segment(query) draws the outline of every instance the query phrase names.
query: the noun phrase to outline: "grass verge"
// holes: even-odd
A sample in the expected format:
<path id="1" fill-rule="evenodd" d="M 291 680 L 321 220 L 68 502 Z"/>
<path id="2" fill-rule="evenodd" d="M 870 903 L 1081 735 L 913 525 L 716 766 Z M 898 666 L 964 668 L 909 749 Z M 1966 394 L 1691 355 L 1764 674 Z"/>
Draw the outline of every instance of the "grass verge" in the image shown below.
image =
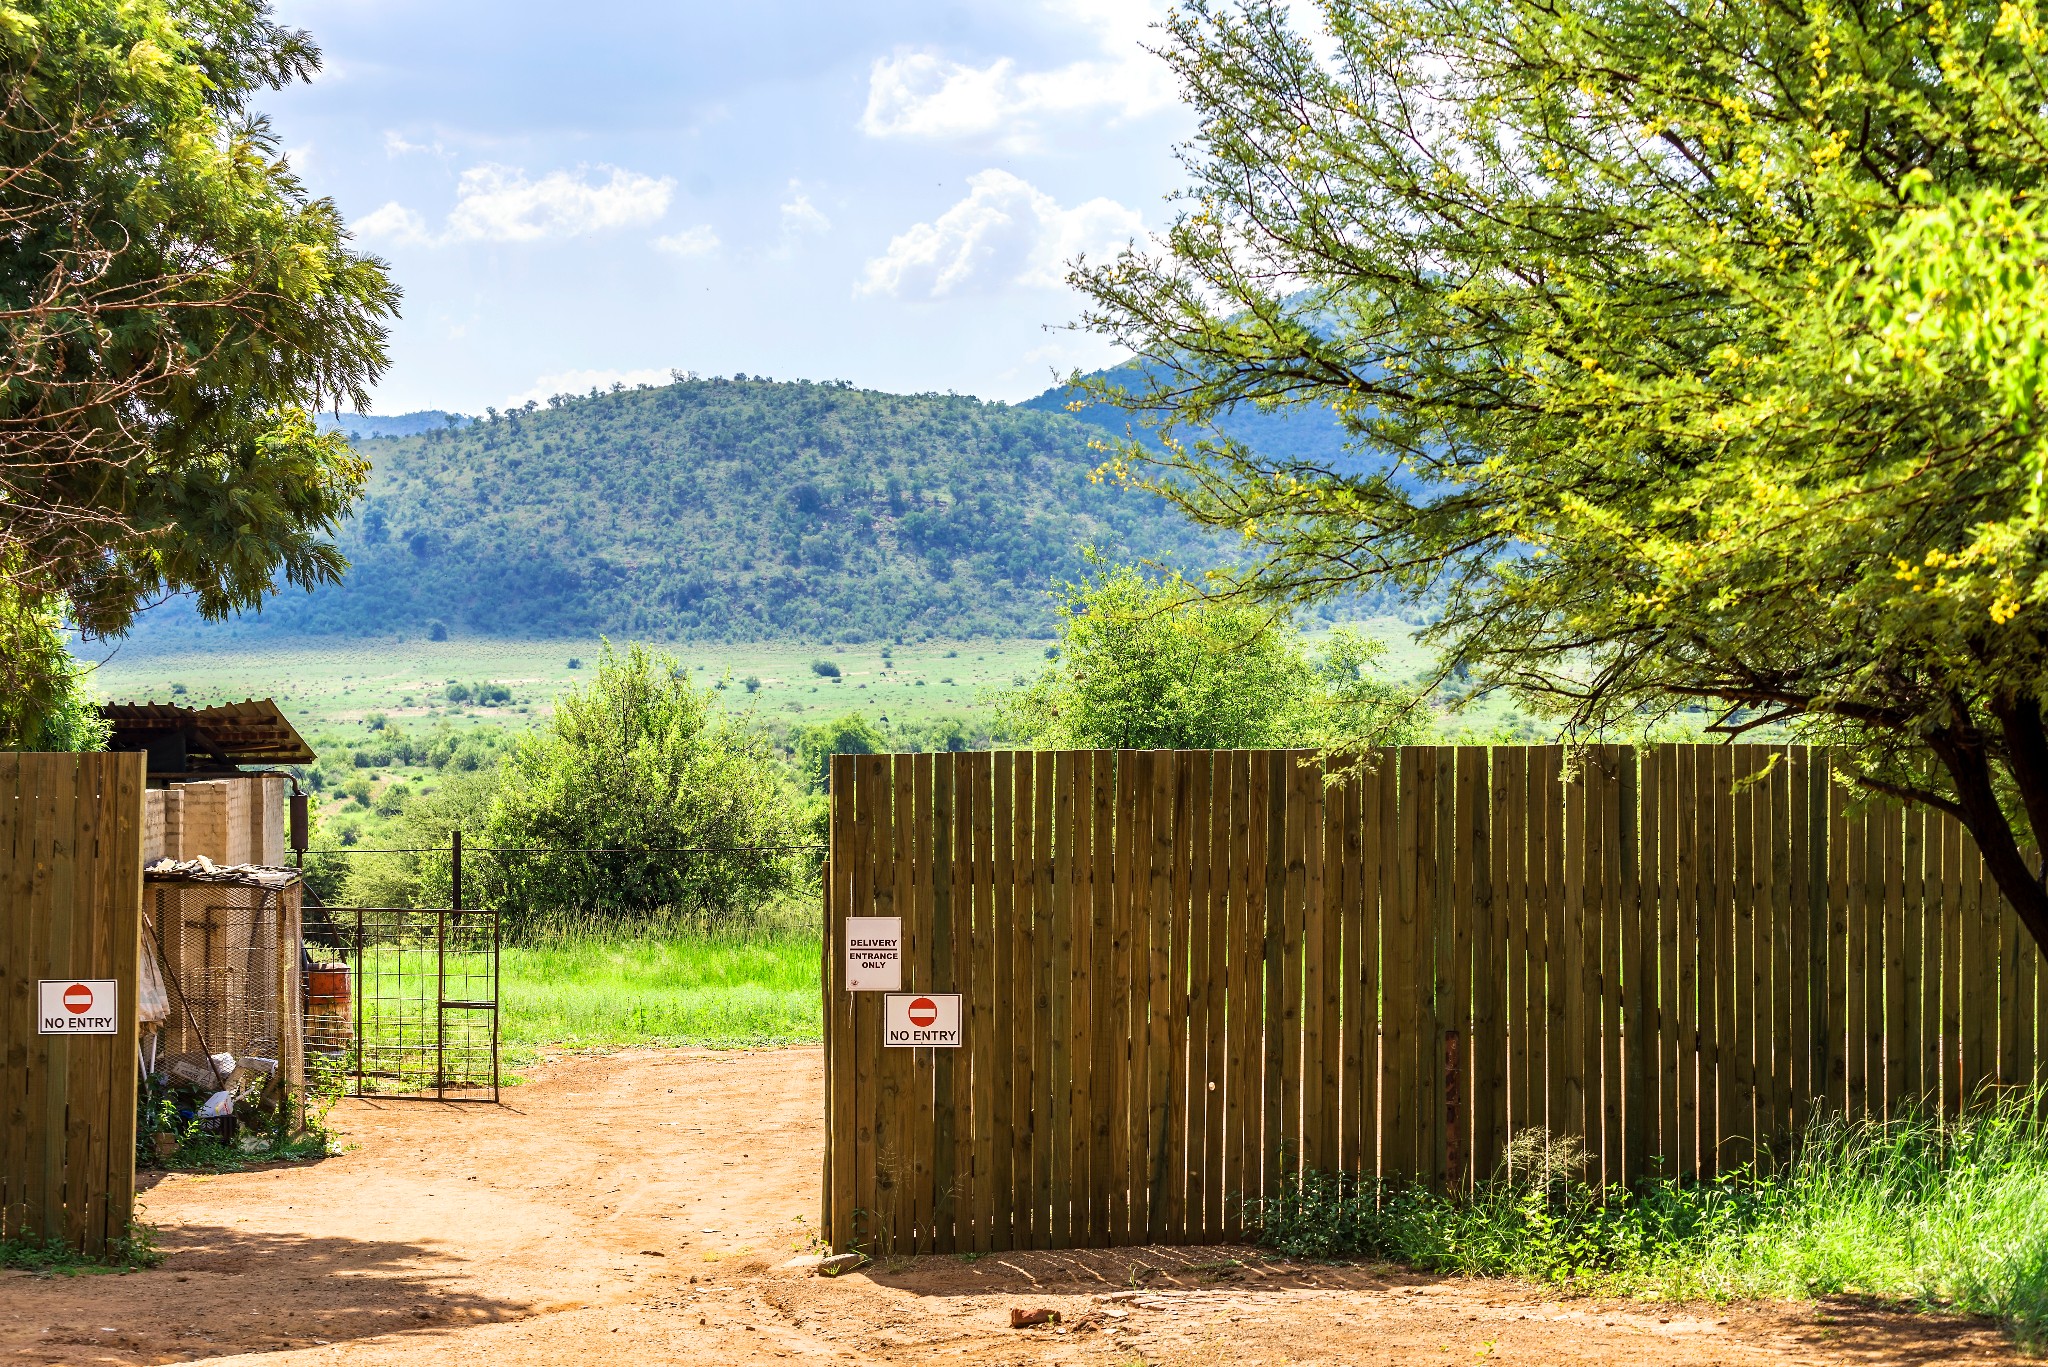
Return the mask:
<path id="1" fill-rule="evenodd" d="M 25 1271 L 43 1275 L 68 1275 L 127 1272 L 159 1266 L 165 1256 L 155 1245 L 154 1231 L 145 1225 L 131 1224 L 125 1237 L 112 1241 L 102 1254 L 87 1255 L 60 1238 L 40 1239 L 23 1236 L 0 1238 L 0 1269 Z"/>
<path id="2" fill-rule="evenodd" d="M 682 923 L 649 927 L 584 923 L 526 931 L 502 949 L 500 965 L 501 1036 L 508 1064 L 515 1068 L 533 1060 L 542 1047 L 611 1048 L 637 1045 L 743 1047 L 817 1042 L 822 1036 L 819 935 L 812 926 L 771 923 L 707 929 Z"/>
<path id="3" fill-rule="evenodd" d="M 1249 1206 L 1264 1243 L 1299 1257 L 1378 1257 L 1439 1271 L 1532 1278 L 1608 1294 L 1658 1294 L 1667 1299 L 1865 1295 L 1919 1307 L 1995 1317 L 2029 1349 L 2048 1343 L 2048 1092 L 2015 1093 L 1964 1119 L 1820 1120 L 1810 1129 L 1795 1161 L 1777 1175 L 1740 1172 L 1706 1184 L 1655 1183 L 1617 1199 L 1604 1199 L 1580 1179 L 1584 1154 L 1535 1130 L 1516 1138 L 1507 1171 L 1468 1195 L 1447 1197 L 1412 1189 L 1379 1188 L 1312 1173 L 1278 1198 Z"/>

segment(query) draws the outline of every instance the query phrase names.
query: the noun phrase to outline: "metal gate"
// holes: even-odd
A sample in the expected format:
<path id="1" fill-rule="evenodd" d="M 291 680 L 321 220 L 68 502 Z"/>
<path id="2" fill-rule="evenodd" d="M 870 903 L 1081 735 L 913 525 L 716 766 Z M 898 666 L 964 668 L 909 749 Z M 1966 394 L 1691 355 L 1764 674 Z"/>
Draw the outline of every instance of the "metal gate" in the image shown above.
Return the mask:
<path id="1" fill-rule="evenodd" d="M 495 910 L 337 907 L 325 909 L 332 937 L 341 941 L 346 962 L 345 1003 L 334 993 L 313 992 L 309 1012 L 316 1022 L 325 1008 L 327 1029 L 309 1029 L 309 1048 L 324 1049 L 346 1073 L 357 1096 L 496 1102 L 499 1098 L 499 1034 L 498 1027 L 499 915 Z M 346 1034 L 346 1042 L 336 1049 L 336 1036 Z"/>

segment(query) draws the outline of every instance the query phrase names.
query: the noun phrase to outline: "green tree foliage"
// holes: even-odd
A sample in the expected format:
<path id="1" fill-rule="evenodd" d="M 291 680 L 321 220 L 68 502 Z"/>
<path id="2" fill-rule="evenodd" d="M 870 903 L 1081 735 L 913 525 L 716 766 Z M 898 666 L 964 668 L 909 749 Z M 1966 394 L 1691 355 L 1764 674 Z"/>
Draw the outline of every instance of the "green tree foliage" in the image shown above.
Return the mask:
<path id="1" fill-rule="evenodd" d="M 791 750 L 798 773 L 809 788 L 816 790 L 826 786 L 831 756 L 887 753 L 894 749 L 884 731 L 860 713 L 850 712 L 824 722 L 795 728 L 791 736 Z"/>
<path id="2" fill-rule="evenodd" d="M 1133 567 L 1111 567 L 1066 587 L 1059 607 L 1061 643 L 1054 662 L 1030 685 L 998 699 L 998 713 L 1006 729 L 1040 747 L 1174 749 L 1408 744 L 1424 730 L 1418 704 L 1372 674 L 1385 647 L 1357 633 L 1339 629 L 1318 657 L 1284 615 L 1249 601 L 1203 598 L 1183 581 L 1150 582 Z"/>
<path id="3" fill-rule="evenodd" d="M 376 466 L 362 510 L 340 540 L 352 564 L 345 585 L 273 601 L 256 631 L 419 633 L 437 618 L 460 633 L 567 637 L 593 633 L 695 640 L 884 640 L 900 636 L 1018 636 L 1050 629 L 1044 586 L 1079 572 L 1081 546 L 1200 567 L 1212 563 L 1214 539 L 1150 496 L 1092 483 L 1101 432 L 1069 417 L 946 395 L 890 395 L 831 384 L 693 379 L 513 410 L 468 427 L 370 443 Z"/>
<path id="4" fill-rule="evenodd" d="M 320 55 L 306 35 L 274 24 L 262 0 L 0 0 L 0 398 L 0 577 L 29 609 L 22 622 L 62 607 L 86 632 L 121 633 L 144 600 L 189 592 L 200 615 L 214 619 L 261 604 L 281 579 L 306 587 L 337 580 L 346 562 L 328 538 L 362 489 L 367 469 L 339 436 L 320 436 L 306 410 L 339 399 L 360 405 L 385 363 L 385 322 L 399 299 L 380 261 L 353 251 L 333 203 L 308 196 L 251 101 L 315 73 Z M 35 627 L 26 639 L 0 639 L 8 673 L 17 676 L 37 658 Z"/>
<path id="5" fill-rule="evenodd" d="M 100 714 L 84 673 L 70 655 L 56 612 L 25 600 L 4 583 L 0 583 L 0 750 L 57 751 L 71 752 L 103 749 L 112 729 Z"/>
<path id="6" fill-rule="evenodd" d="M 622 652 L 607 645 L 588 686 L 562 695 L 545 728 L 519 737 L 501 765 L 480 843 L 510 851 L 478 865 L 482 891 L 500 905 L 523 913 L 574 912 L 633 915 L 670 907 L 724 914 L 750 907 L 796 878 L 801 863 L 787 847 L 803 840 L 792 792 L 767 741 L 748 722 L 725 715 L 711 689 L 697 689 L 676 660 L 635 643 Z"/>
<path id="7" fill-rule="evenodd" d="M 1164 491 L 1203 523 L 1237 530 L 1254 554 L 1241 585 L 1266 598 L 1297 602 L 1367 583 L 1444 595 L 1434 637 L 1451 659 L 1595 730 L 1711 699 L 1730 733 L 1771 721 L 1845 748 L 1863 782 L 1959 813 L 2036 939 L 2048 945 L 2048 895 L 2026 870 L 2021 841 L 2048 835 L 2048 562 L 2039 399 L 2048 339 L 2038 187 L 2048 171 L 2048 46 L 2040 3 L 1647 6 L 1608 0 L 1317 0 L 1323 34 L 1296 33 L 1278 4 L 1187 5 L 1169 22 L 1162 45 L 1196 113 L 1189 198 L 1158 248 L 1079 273 L 1093 325 L 1147 362 L 1127 401 L 1171 416 L 1179 444 L 1126 450 L 1131 478 Z M 1351 460 L 1298 460 L 1203 436 L 1206 424 L 1236 406 L 1327 405 L 1353 433 Z"/>

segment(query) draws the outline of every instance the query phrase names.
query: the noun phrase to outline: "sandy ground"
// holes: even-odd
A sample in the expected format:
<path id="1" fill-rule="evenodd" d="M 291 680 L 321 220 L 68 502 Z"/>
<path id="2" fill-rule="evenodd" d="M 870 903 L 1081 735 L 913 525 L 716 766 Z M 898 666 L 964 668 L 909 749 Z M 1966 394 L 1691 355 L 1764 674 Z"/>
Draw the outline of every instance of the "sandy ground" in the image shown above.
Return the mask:
<path id="1" fill-rule="evenodd" d="M 1686 1364 L 1999 1363 L 2024 1361 L 1988 1326 L 1849 1303 L 1722 1307 L 1561 1300 L 1537 1287 L 1265 1260 L 1243 1249 L 1148 1249 L 903 1260 L 831 1280 L 783 1264 L 810 1247 L 816 1218 L 820 1058 L 816 1049 L 754 1053 L 651 1051 L 551 1062 L 497 1107 L 346 1102 L 335 1115 L 349 1152 L 317 1164 L 224 1176 L 171 1175 L 146 1191 L 146 1212 L 169 1255 L 160 1270 L 124 1275 L 45 1279 L 0 1273 L 0 1363 L 165 1363 L 207 1358 L 285 1364 L 448 1364 L 886 1362 L 1174 1364 L 1557 1363 Z M 1060 1310 L 1059 1328 L 1009 1329 L 1011 1308 Z"/>

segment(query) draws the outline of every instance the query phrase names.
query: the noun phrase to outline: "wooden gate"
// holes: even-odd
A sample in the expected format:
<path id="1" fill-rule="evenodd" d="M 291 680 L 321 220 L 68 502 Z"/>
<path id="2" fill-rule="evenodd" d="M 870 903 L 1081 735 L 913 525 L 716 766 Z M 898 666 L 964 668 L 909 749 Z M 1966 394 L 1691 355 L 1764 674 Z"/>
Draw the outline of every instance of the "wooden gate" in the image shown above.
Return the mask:
<path id="1" fill-rule="evenodd" d="M 1858 1114 L 1911 1104 L 1956 1109 L 1995 1085 L 2031 1082 L 2048 1058 L 2048 975 L 1959 824 L 1944 815 L 1857 799 L 1830 776 L 1827 754 L 1794 746 L 1416 747 L 1370 754 L 1332 782 L 1310 752 L 1074 752 L 868 756 L 835 758 L 825 949 L 828 1144 L 823 1215 L 835 1248 L 936 1252 L 1225 1240 L 1241 1236 L 1243 1204 L 1308 1169 L 1455 1188 L 1499 1171 L 1512 1134 L 1535 1128 L 1584 1140 L 1596 1184 L 1778 1161 L 1818 1104 Z M 964 993 L 963 1048 L 884 1048 L 881 993 L 845 991 L 841 931 L 847 915 L 902 917 L 906 991 Z"/>
<path id="2" fill-rule="evenodd" d="M 135 754 L 0 754 L 0 1238 L 58 1239 L 88 1253 L 127 1234 L 133 1208 L 137 1097 L 137 973 L 141 910 L 144 756 Z M 118 1032 L 110 1036 L 62 1036 L 37 1033 L 39 980 L 116 979 Z"/>

